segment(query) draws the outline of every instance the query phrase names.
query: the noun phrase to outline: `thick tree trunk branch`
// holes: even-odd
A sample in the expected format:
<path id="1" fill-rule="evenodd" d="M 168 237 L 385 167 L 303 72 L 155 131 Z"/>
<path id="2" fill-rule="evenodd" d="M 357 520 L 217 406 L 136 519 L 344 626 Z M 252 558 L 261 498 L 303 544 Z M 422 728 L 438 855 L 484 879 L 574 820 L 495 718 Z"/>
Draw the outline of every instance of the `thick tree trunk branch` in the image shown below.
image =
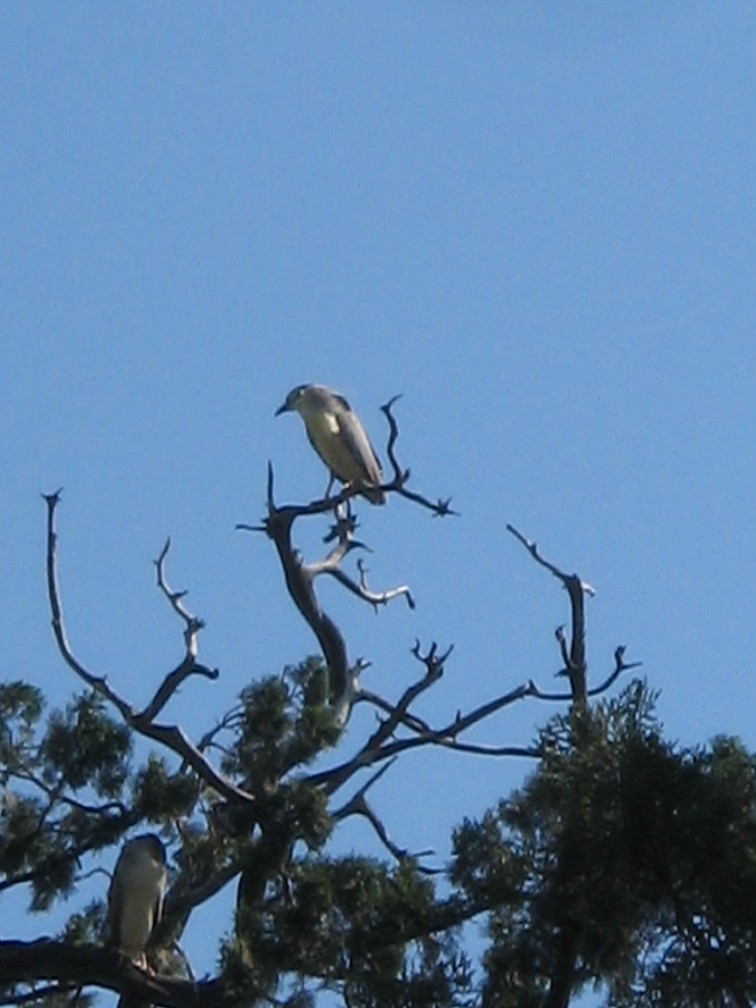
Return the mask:
<path id="1" fill-rule="evenodd" d="M 557 937 L 557 943 L 555 963 L 548 990 L 543 1003 L 543 1008 L 568 1008 L 574 986 L 577 955 L 576 951 L 578 931 L 577 924 L 568 923 L 563 925 Z"/>
<path id="2" fill-rule="evenodd" d="M 218 979 L 195 982 L 148 974 L 139 969 L 120 954 L 100 946 L 88 945 L 75 945 L 47 938 L 29 942 L 13 941 L 0 941 L 0 986 L 23 985 L 31 982 L 28 978 L 44 981 L 55 981 L 60 984 L 75 984 L 81 987 L 93 986 L 111 991 L 165 1008 L 225 1008 L 233 1004 L 233 999 L 224 994 L 223 986 Z"/>
<path id="3" fill-rule="evenodd" d="M 329 691 L 335 703 L 346 693 L 349 674 L 346 644 L 335 622 L 321 609 L 314 591 L 312 574 L 292 545 L 291 538 L 293 522 L 301 514 L 301 509 L 290 507 L 275 508 L 270 498 L 268 506 L 268 516 L 265 523 L 265 530 L 274 543 L 281 563 L 288 592 L 300 613 L 312 630 L 318 641 L 329 673 Z M 272 468 L 269 473 L 269 489 L 272 494 Z"/>

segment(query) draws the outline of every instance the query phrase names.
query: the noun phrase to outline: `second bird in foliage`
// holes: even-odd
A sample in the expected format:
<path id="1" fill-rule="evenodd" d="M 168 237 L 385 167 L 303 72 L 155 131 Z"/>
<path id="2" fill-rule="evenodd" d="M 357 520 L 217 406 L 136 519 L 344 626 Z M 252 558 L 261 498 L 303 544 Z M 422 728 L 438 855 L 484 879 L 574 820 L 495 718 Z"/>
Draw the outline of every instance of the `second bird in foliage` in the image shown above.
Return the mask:
<path id="1" fill-rule="evenodd" d="M 331 474 L 331 482 L 335 477 L 346 486 L 355 487 L 373 504 L 384 504 L 387 498 L 380 487 L 382 472 L 375 452 L 359 419 L 343 396 L 317 384 L 303 384 L 293 389 L 275 415 L 290 411 L 298 412 L 303 419 L 309 440 Z"/>
<path id="2" fill-rule="evenodd" d="M 118 858 L 108 894 L 108 916 L 112 942 L 123 954 L 142 967 L 146 966 L 146 948 L 151 935 L 161 918 L 168 877 L 165 846 L 156 834 L 148 833 L 131 839 L 125 843 Z"/>

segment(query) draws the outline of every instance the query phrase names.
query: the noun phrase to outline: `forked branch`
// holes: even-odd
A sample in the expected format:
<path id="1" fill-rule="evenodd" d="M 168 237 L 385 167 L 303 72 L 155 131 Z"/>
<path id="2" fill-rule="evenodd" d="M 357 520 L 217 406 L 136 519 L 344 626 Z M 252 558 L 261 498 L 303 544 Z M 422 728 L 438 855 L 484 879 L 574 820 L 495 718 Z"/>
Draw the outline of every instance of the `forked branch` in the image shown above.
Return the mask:
<path id="1" fill-rule="evenodd" d="M 466 714 L 458 713 L 452 721 L 438 729 L 434 729 L 411 712 L 410 708 L 417 698 L 441 678 L 452 647 L 440 654 L 435 641 L 424 654 L 417 640 L 411 653 L 426 668 L 423 676 L 406 688 L 399 700 L 393 704 L 367 691 L 362 691 L 359 699 L 372 703 L 387 715 L 352 758 L 328 770 L 313 774 L 306 778 L 309 782 L 323 787 L 327 793 L 333 794 L 362 769 L 394 758 L 403 752 L 429 745 L 436 745 L 462 752 L 502 756 L 520 756 L 536 759 L 540 754 L 538 748 L 516 746 L 494 747 L 477 746 L 458 740 L 461 734 L 501 709 L 526 697 L 540 695 L 537 688 L 531 681 L 478 707 Z M 410 732 L 409 736 L 396 739 L 395 734 L 400 727 Z"/>
<path id="2" fill-rule="evenodd" d="M 364 818 L 370 823 L 379 839 L 386 848 L 398 861 L 411 860 L 415 862 L 417 868 L 421 873 L 431 875 L 440 873 L 438 869 L 430 868 L 420 865 L 418 859 L 434 852 L 424 851 L 413 854 L 397 845 L 390 837 L 386 828 L 367 800 L 367 792 L 388 770 L 396 760 L 390 760 L 371 776 L 368 780 L 352 797 L 346 804 L 332 814 L 333 821 L 340 821 L 354 815 L 358 815 Z"/>
<path id="3" fill-rule="evenodd" d="M 381 407 L 389 426 L 389 435 L 386 452 L 394 474 L 393 478 L 390 482 L 382 484 L 383 492 L 394 492 L 407 499 L 431 511 L 434 517 L 440 517 L 459 514 L 451 508 L 451 497 L 444 499 L 439 498 L 435 502 L 417 492 L 409 491 L 406 486 L 411 474 L 410 468 L 403 469 L 398 460 L 395 453 L 395 445 L 399 435 L 398 425 L 392 411 L 393 405 L 401 398 L 401 394 L 397 394 Z"/>
<path id="4" fill-rule="evenodd" d="M 149 721 L 153 721 L 186 679 L 193 675 L 197 675 L 213 680 L 217 680 L 220 674 L 218 669 L 210 669 L 197 662 L 198 646 L 198 634 L 204 626 L 203 621 L 189 612 L 183 602 L 186 592 L 172 590 L 168 585 L 165 573 L 165 563 L 171 544 L 169 537 L 155 562 L 157 585 L 185 626 L 184 633 L 185 655 L 176 668 L 166 676 L 150 702 L 140 716 Z"/>
<path id="5" fill-rule="evenodd" d="M 624 663 L 625 645 L 615 649 L 615 670 L 599 686 L 591 690 L 586 689 L 587 665 L 585 647 L 585 619 L 584 596 L 595 596 L 595 589 L 576 574 L 568 574 L 542 556 L 535 542 L 528 539 L 511 524 L 507 524 L 506 528 L 528 551 L 535 561 L 560 581 L 568 593 L 571 611 L 571 632 L 569 640 L 563 626 L 557 627 L 555 633 L 564 667 L 556 674 L 566 676 L 570 683 L 570 698 L 560 693 L 544 693 L 536 689 L 534 694 L 543 699 L 552 700 L 572 699 L 574 704 L 585 705 L 587 697 L 601 694 L 625 671 L 640 666 L 640 662 Z"/>
<path id="6" fill-rule="evenodd" d="M 60 490 L 44 496 L 47 504 L 47 551 L 46 562 L 48 597 L 52 618 L 53 632 L 60 652 L 64 660 L 80 679 L 114 706 L 128 725 L 138 733 L 170 749 L 195 771 L 202 780 L 228 799 L 246 805 L 254 804 L 253 797 L 235 785 L 212 766 L 179 726 L 155 723 L 153 709 L 158 710 L 163 706 L 176 684 L 197 668 L 193 666 L 182 673 L 183 663 L 167 677 L 146 709 L 141 713 L 110 687 L 106 677 L 93 674 L 78 660 L 69 644 L 64 625 L 57 574 L 57 534 L 55 524 L 56 509 L 60 499 Z M 216 677 L 208 669 L 198 673 Z"/>
<path id="7" fill-rule="evenodd" d="M 136 1000 L 170 1008 L 230 1008 L 238 999 L 226 993 L 220 980 L 189 981 L 148 974 L 117 953 L 94 945 L 73 945 L 69 942 L 44 938 L 34 941 L 0 941 L 0 987 L 18 983 L 18 977 L 32 977 L 37 981 L 53 981 L 60 985 L 94 986 L 125 995 Z"/>
<path id="8" fill-rule="evenodd" d="M 358 562 L 358 581 L 343 571 L 341 563 L 352 550 L 367 547 L 354 538 L 357 524 L 350 507 L 351 500 L 362 493 L 361 486 L 346 484 L 338 494 L 314 500 L 304 505 L 277 505 L 275 501 L 273 467 L 269 461 L 267 477 L 267 515 L 260 525 L 238 524 L 237 529 L 265 532 L 274 542 L 290 596 L 317 639 L 329 674 L 329 697 L 341 723 L 347 719 L 353 702 L 360 693 L 358 676 L 349 666 L 346 642 L 337 625 L 322 609 L 314 587 L 315 579 L 322 574 L 329 574 L 355 596 L 377 608 L 403 596 L 412 609 L 416 603 L 407 584 L 377 592 L 368 586 L 365 568 Z M 321 561 L 306 563 L 292 543 L 292 527 L 299 518 L 333 511 L 337 521 L 324 541 L 335 544 Z M 422 495 L 405 490 L 410 471 L 400 466 L 394 451 L 399 429 L 391 408 L 399 397 L 395 396 L 381 408 L 389 424 L 387 452 L 394 478 L 380 486 L 385 493 L 397 493 L 432 511 L 437 516 L 453 513 L 448 500 L 433 502 Z"/>

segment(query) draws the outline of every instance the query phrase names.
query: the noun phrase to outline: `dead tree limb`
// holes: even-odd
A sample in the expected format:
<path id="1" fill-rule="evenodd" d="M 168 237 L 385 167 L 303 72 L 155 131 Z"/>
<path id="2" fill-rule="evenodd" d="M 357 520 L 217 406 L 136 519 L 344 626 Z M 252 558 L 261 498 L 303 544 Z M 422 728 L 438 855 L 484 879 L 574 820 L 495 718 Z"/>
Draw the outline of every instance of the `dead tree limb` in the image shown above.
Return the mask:
<path id="1" fill-rule="evenodd" d="M 213 767 L 186 735 L 181 726 L 155 723 L 150 716 L 152 707 L 160 708 L 163 695 L 182 674 L 176 670 L 169 674 L 150 705 L 142 712 L 122 698 L 109 684 L 106 677 L 92 673 L 77 659 L 68 641 L 63 618 L 57 574 L 57 535 L 55 523 L 56 508 L 60 500 L 60 490 L 44 496 L 47 504 L 47 547 L 46 562 L 48 597 L 52 620 L 53 631 L 59 651 L 65 662 L 83 682 L 113 705 L 128 725 L 139 734 L 161 744 L 175 753 L 198 774 L 203 781 L 229 800 L 248 806 L 254 806 L 254 797 L 239 788 Z M 213 675 L 206 670 L 203 674 Z"/>
<path id="2" fill-rule="evenodd" d="M 411 853 L 407 850 L 398 846 L 390 837 L 386 828 L 367 800 L 367 792 L 390 768 L 395 763 L 395 759 L 386 763 L 376 772 L 367 781 L 349 800 L 346 804 L 332 814 L 332 820 L 339 821 L 355 815 L 363 817 L 370 823 L 381 842 L 397 861 L 413 861 L 418 871 L 423 874 L 432 875 L 439 874 L 440 870 L 423 866 L 419 862 L 420 858 L 433 853 L 432 851 L 426 851 Z"/>
<path id="3" fill-rule="evenodd" d="M 185 654 L 178 666 L 166 676 L 151 700 L 141 715 L 146 721 L 153 721 L 186 679 L 193 675 L 199 675 L 214 681 L 220 676 L 219 669 L 210 669 L 197 662 L 199 633 L 204 626 L 203 620 L 191 614 L 182 603 L 187 591 L 174 591 L 169 588 L 165 573 L 165 563 L 171 542 L 169 537 L 155 562 L 157 585 L 185 626 L 184 634 Z"/>
<path id="4" fill-rule="evenodd" d="M 320 646 L 329 675 L 329 696 L 340 723 L 344 723 L 359 692 L 359 682 L 349 665 L 346 643 L 338 627 L 321 606 L 314 587 L 315 579 L 322 574 L 329 574 L 356 596 L 375 607 L 387 604 L 395 598 L 403 596 L 412 609 L 415 604 L 410 589 L 405 585 L 378 592 L 369 589 L 364 568 L 358 564 L 360 577 L 358 582 L 342 571 L 341 563 L 351 550 L 367 547 L 353 537 L 357 524 L 350 512 L 344 513 L 343 506 L 360 494 L 359 486 L 346 486 L 336 495 L 314 500 L 304 505 L 277 505 L 274 496 L 274 471 L 269 461 L 267 479 L 267 513 L 261 525 L 238 524 L 236 529 L 265 532 L 275 545 L 288 591 L 295 605 L 313 632 Z M 293 525 L 299 518 L 333 512 L 337 521 L 325 541 L 336 543 L 323 560 L 305 563 L 293 544 Z M 430 510 L 437 516 L 453 513 L 447 501 L 432 502 L 421 494 L 411 493 L 404 488 L 410 472 L 401 468 L 396 458 L 394 445 L 398 436 L 398 427 L 391 410 L 397 396 L 382 408 L 389 424 L 388 454 L 394 473 L 394 479 L 380 485 L 385 493 L 395 492 Z"/>
<path id="5" fill-rule="evenodd" d="M 568 677 L 570 683 L 572 702 L 579 705 L 584 705 L 587 697 L 586 676 L 584 594 L 595 595 L 595 590 L 575 574 L 569 575 L 547 560 L 539 553 L 536 543 L 529 540 L 512 525 L 507 523 L 506 528 L 528 551 L 535 560 L 561 582 L 568 593 L 570 601 L 572 621 L 571 639 L 568 646 L 563 627 L 557 628 L 556 635 L 559 644 L 564 666 L 560 673 Z"/>
<path id="6" fill-rule="evenodd" d="M 434 517 L 440 517 L 459 514 L 451 508 L 451 497 L 444 499 L 439 498 L 435 502 L 421 494 L 407 490 L 406 484 L 410 477 L 411 473 L 409 468 L 403 469 L 398 460 L 395 453 L 395 445 L 398 438 L 398 425 L 392 411 L 393 406 L 402 395 L 397 394 L 381 407 L 389 426 L 389 436 L 387 444 L 387 455 L 394 474 L 393 480 L 382 485 L 381 489 L 385 492 L 394 492 L 407 499 L 431 511 Z"/>
<path id="7" fill-rule="evenodd" d="M 533 695 L 541 699 L 557 701 L 570 700 L 583 706 L 587 698 L 603 694 L 617 679 L 622 673 L 641 666 L 641 662 L 625 663 L 624 656 L 626 649 L 624 645 L 618 646 L 614 651 L 615 670 L 597 686 L 589 690 L 586 683 L 587 667 L 585 648 L 585 623 L 584 596 L 595 596 L 596 590 L 576 574 L 569 575 L 543 557 L 534 541 L 529 540 L 510 523 L 505 527 L 527 550 L 536 562 L 560 581 L 569 594 L 571 612 L 571 632 L 569 641 L 563 626 L 557 627 L 555 633 L 564 667 L 556 674 L 566 676 L 570 683 L 570 694 L 543 692 L 533 685 Z"/>
<path id="8" fill-rule="evenodd" d="M 379 698 L 376 704 L 388 715 L 352 758 L 336 766 L 305 778 L 308 782 L 324 787 L 329 794 L 333 794 L 361 769 L 395 758 L 400 753 L 428 745 L 437 745 L 462 752 L 484 752 L 476 747 L 459 743 L 458 735 L 505 707 L 527 696 L 535 696 L 538 692 L 534 684 L 528 683 L 488 702 L 463 715 L 458 713 L 452 721 L 438 729 L 434 729 L 411 714 L 409 708 L 418 697 L 440 679 L 452 648 L 439 655 L 435 641 L 424 655 L 421 651 L 418 641 L 411 652 L 426 667 L 425 675 L 407 687 L 395 705 Z M 534 747 L 506 746 L 485 750 L 487 755 L 510 756 L 537 758 L 541 753 Z M 412 734 L 408 737 L 398 739 L 393 736 L 400 726 L 410 730 Z M 375 694 L 364 694 L 359 698 L 375 702 Z"/>
<path id="9" fill-rule="evenodd" d="M 76 945 L 43 937 L 35 941 L 0 941 L 0 987 L 20 984 L 19 977 L 33 977 L 35 981 L 52 981 L 64 985 L 74 984 L 80 987 L 93 986 L 119 993 L 163 1008 L 230 1008 L 235 1001 L 224 993 L 223 985 L 216 979 L 197 982 L 153 975 L 142 970 L 114 951 L 93 945 Z"/>

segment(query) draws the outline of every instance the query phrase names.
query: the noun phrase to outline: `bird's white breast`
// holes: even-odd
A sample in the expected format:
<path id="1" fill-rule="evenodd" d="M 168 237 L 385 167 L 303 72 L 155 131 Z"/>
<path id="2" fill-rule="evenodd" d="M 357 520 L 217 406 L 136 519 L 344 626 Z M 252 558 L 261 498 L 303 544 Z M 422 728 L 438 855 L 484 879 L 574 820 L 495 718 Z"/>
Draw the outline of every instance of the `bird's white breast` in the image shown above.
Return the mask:
<path id="1" fill-rule="evenodd" d="M 156 922 L 156 912 L 165 890 L 165 868 L 148 854 L 140 852 L 129 857 L 121 867 L 119 880 L 123 897 L 120 909 L 121 915 L 119 924 L 120 946 L 124 953 L 135 958 L 143 953 L 152 930 Z"/>
<path id="2" fill-rule="evenodd" d="M 342 436 L 338 415 L 329 411 L 307 414 L 304 418 L 311 441 L 326 465 L 344 482 L 359 480 L 363 474 L 361 468 L 354 458 Z"/>

